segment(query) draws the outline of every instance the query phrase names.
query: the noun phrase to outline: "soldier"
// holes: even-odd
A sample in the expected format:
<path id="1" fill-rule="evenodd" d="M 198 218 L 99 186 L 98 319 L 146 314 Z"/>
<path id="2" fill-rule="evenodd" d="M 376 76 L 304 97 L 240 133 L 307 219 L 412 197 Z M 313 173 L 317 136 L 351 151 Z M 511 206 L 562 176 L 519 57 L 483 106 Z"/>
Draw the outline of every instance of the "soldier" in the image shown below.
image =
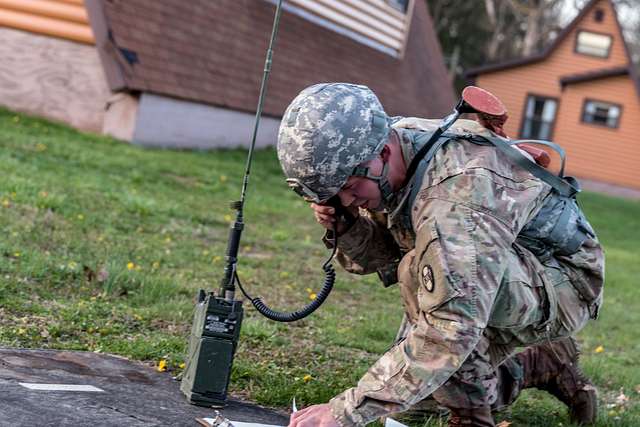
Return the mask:
<path id="1" fill-rule="evenodd" d="M 348 389 L 325 404 L 311 406 L 292 415 L 290 426 L 361 426 L 392 413 L 406 411 L 430 398 L 450 410 L 449 426 L 495 426 L 491 412 L 513 403 L 523 388 L 534 387 L 548 391 L 568 406 L 572 421 L 591 424 L 596 418 L 596 390 L 578 368 L 578 350 L 572 336 L 596 315 L 601 302 L 605 260 L 598 241 L 577 207 L 570 208 L 571 219 L 558 213 L 575 203 L 559 198 L 551 185 L 518 165 L 491 144 L 480 144 L 470 136 L 493 138 L 497 136 L 474 121 L 460 119 L 447 134 L 447 141 L 414 177 L 407 177 L 407 168 L 421 143 L 439 124 L 434 120 L 388 117 L 374 93 L 365 86 L 335 83 L 314 85 L 302 91 L 287 108 L 279 128 L 278 157 L 290 185 L 310 202 L 318 223 L 331 230 L 335 223 L 338 235 L 338 261 L 349 273 L 364 274 L 378 272 L 386 285 L 399 282 L 406 316 L 397 343 L 370 368 L 355 388 Z M 525 231 L 547 230 L 559 240 L 530 239 Z M 351 213 L 351 220 L 336 216 L 334 197 Z M 514 356 L 516 347 L 528 347 Z"/>

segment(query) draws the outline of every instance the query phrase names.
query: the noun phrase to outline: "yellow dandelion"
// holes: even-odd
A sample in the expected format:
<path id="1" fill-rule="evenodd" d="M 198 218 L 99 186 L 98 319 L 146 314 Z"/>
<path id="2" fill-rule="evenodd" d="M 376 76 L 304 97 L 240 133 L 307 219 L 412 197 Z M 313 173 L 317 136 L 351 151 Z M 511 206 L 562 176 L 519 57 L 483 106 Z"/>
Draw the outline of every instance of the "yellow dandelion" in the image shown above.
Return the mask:
<path id="1" fill-rule="evenodd" d="M 16 258 L 21 256 L 21 253 L 19 252 L 14 252 L 14 257 L 16 257 Z"/>
<path id="2" fill-rule="evenodd" d="M 127 269 L 130 270 L 136 269 L 134 268 L 136 267 L 135 264 L 133 262 L 128 262 L 127 265 Z"/>
<path id="3" fill-rule="evenodd" d="M 81 221 L 84 220 L 84 215 L 82 214 L 78 214 L 77 217 L 77 219 Z"/>
<path id="4" fill-rule="evenodd" d="M 142 316 L 141 316 L 138 314 L 134 314 L 133 316 L 135 320 L 140 321 L 142 320 Z"/>
<path id="5" fill-rule="evenodd" d="M 219 179 L 221 183 L 222 182 L 223 183 L 227 181 L 227 176 L 225 175 L 220 175 Z"/>
<path id="6" fill-rule="evenodd" d="M 312 293 L 313 291 L 311 288 L 307 287 L 306 290 L 308 293 Z"/>
<path id="7" fill-rule="evenodd" d="M 42 152 L 47 150 L 47 146 L 46 145 L 42 143 L 38 143 L 36 146 L 36 151 L 38 152 Z"/>
<path id="8" fill-rule="evenodd" d="M 68 263 L 68 268 L 72 270 L 75 270 L 77 266 L 77 264 L 73 261 L 72 261 Z"/>
<path id="9" fill-rule="evenodd" d="M 208 251 L 210 250 L 203 250 L 202 254 L 205 256 L 208 256 L 210 252 Z"/>
<path id="10" fill-rule="evenodd" d="M 600 353 L 604 352 L 604 347 L 601 345 L 600 345 L 594 349 L 595 354 L 596 353 Z"/>
<path id="11" fill-rule="evenodd" d="M 281 273 L 280 271 L 280 278 L 288 278 L 290 274 L 286 271 L 282 271 Z"/>
<path id="12" fill-rule="evenodd" d="M 2 206 L 5 207 L 9 207 L 10 205 L 10 203 L 8 199 L 3 199 L 2 202 Z"/>
<path id="13" fill-rule="evenodd" d="M 166 237 L 164 241 L 167 243 L 170 243 L 172 241 L 171 237 L 167 236 L 169 237 Z"/>
<path id="14" fill-rule="evenodd" d="M 216 263 L 220 261 L 221 261 L 222 257 L 217 255 L 212 258 L 212 262 L 215 263 Z"/>
<path id="15" fill-rule="evenodd" d="M 310 293 L 309 295 L 309 299 L 311 300 L 315 300 L 317 297 L 318 296 L 314 293 Z"/>
<path id="16" fill-rule="evenodd" d="M 17 332 L 19 335 L 23 335 L 26 334 L 26 329 L 24 328 L 19 328 Z"/>
<path id="17" fill-rule="evenodd" d="M 182 362 L 184 363 L 180 363 L 179 366 L 180 369 L 184 369 L 186 367 L 186 363 Z"/>
<path id="18" fill-rule="evenodd" d="M 309 374 L 307 374 L 301 379 L 306 383 L 312 380 L 312 376 Z"/>
<path id="19" fill-rule="evenodd" d="M 166 360 L 163 359 L 158 362 L 157 369 L 158 372 L 162 372 L 166 371 L 167 367 L 167 363 Z"/>
<path id="20" fill-rule="evenodd" d="M 228 215 L 224 215 L 224 221 L 226 222 L 230 222 L 232 219 L 231 215 L 227 214 Z"/>
<path id="21" fill-rule="evenodd" d="M 158 269 L 160 267 L 160 263 L 158 261 L 154 261 L 156 262 L 153 262 L 152 267 L 154 269 Z"/>

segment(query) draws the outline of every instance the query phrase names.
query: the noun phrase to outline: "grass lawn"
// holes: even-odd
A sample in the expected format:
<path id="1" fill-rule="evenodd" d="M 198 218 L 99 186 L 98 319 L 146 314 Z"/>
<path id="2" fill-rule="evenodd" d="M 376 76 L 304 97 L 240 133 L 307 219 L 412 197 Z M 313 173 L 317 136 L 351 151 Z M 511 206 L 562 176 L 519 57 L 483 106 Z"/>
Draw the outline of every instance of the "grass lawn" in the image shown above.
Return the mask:
<path id="1" fill-rule="evenodd" d="M 228 228 L 234 212 L 227 205 L 239 196 L 246 151 L 188 152 L 144 149 L 98 136 L 81 134 L 65 127 L 0 109 L 0 346 L 67 349 L 113 353 L 164 365 L 171 374 L 180 373 L 197 289 L 218 289 L 222 273 Z M 288 408 L 293 397 L 302 405 L 322 402 L 355 383 L 373 361 L 392 344 L 402 313 L 398 288 L 383 289 L 376 277 L 356 277 L 339 270 L 336 288 L 324 306 L 312 316 L 294 324 L 278 324 L 264 319 L 248 307 L 232 378 L 232 393 L 272 407 Z M 600 388 L 601 409 L 598 426 L 640 426 L 640 309 L 640 290 L 635 279 L 640 276 L 640 203 L 587 193 L 580 198 L 604 244 L 607 255 L 606 301 L 600 318 L 580 334 L 585 369 Z M 286 187 L 273 149 L 255 153 L 245 215 L 245 225 L 238 273 L 251 294 L 260 295 L 270 305 L 280 310 L 296 309 L 308 302 L 311 294 L 319 290 L 323 276 L 320 267 L 328 253 L 319 241 L 322 234 L 305 203 Z M 569 424 L 564 407 L 542 392 L 527 392 L 510 411 L 500 417 L 517 425 L 548 426 Z M 447 425 L 443 419 L 417 425 Z"/>

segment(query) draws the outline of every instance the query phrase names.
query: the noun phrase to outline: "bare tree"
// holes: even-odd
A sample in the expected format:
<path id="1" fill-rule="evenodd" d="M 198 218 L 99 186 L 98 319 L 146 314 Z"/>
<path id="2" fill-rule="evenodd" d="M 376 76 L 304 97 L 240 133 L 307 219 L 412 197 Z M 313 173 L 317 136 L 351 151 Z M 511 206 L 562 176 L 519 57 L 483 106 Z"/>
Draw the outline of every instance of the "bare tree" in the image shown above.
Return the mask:
<path id="1" fill-rule="evenodd" d="M 456 0 L 426 0 L 436 28 L 451 75 L 456 76 L 456 84 L 460 87 L 465 83 L 462 77 L 463 70 L 479 65 L 532 55 L 549 44 L 561 29 L 563 11 L 571 10 L 571 3 L 576 12 L 585 5 L 588 0 L 486 0 L 480 1 Z M 629 5 L 629 10 L 640 11 L 640 0 L 613 0 L 617 3 Z M 640 45 L 640 22 L 635 31 Z"/>
<path id="2" fill-rule="evenodd" d="M 486 47 L 487 58 L 490 62 L 499 59 L 500 48 L 501 48 L 510 31 L 509 24 L 510 17 L 508 12 L 507 1 L 501 0 L 485 0 L 484 3 L 491 36 Z"/>

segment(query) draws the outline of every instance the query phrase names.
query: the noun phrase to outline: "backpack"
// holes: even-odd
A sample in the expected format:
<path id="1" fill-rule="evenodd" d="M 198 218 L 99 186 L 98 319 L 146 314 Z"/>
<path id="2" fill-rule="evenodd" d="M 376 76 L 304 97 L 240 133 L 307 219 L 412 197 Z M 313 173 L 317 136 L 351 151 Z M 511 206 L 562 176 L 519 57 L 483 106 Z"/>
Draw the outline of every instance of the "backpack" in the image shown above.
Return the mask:
<path id="1" fill-rule="evenodd" d="M 518 234 L 516 241 L 536 255 L 542 262 L 555 255 L 570 255 L 577 252 L 582 244 L 589 238 L 595 238 L 595 233 L 577 202 L 576 196 L 580 191 L 579 183 L 574 177 L 564 176 L 565 152 L 559 145 L 548 141 L 528 140 L 509 140 L 496 136 L 489 136 L 472 133 L 457 134 L 445 133 L 433 140 L 431 132 L 415 131 L 413 135 L 413 142 L 417 152 L 416 156 L 411 163 L 414 167 L 407 170 L 415 170 L 414 175 L 406 177 L 410 183 L 410 194 L 405 202 L 404 211 L 405 221 L 411 222 L 410 211 L 421 187 L 422 181 L 429 163 L 439 149 L 450 141 L 456 139 L 462 139 L 476 144 L 493 146 L 504 154 L 514 163 L 550 185 L 552 189 L 543 206 Z M 512 146 L 523 142 L 531 142 L 547 146 L 557 151 L 561 159 L 561 168 L 559 174 L 555 175 L 528 158 Z"/>

